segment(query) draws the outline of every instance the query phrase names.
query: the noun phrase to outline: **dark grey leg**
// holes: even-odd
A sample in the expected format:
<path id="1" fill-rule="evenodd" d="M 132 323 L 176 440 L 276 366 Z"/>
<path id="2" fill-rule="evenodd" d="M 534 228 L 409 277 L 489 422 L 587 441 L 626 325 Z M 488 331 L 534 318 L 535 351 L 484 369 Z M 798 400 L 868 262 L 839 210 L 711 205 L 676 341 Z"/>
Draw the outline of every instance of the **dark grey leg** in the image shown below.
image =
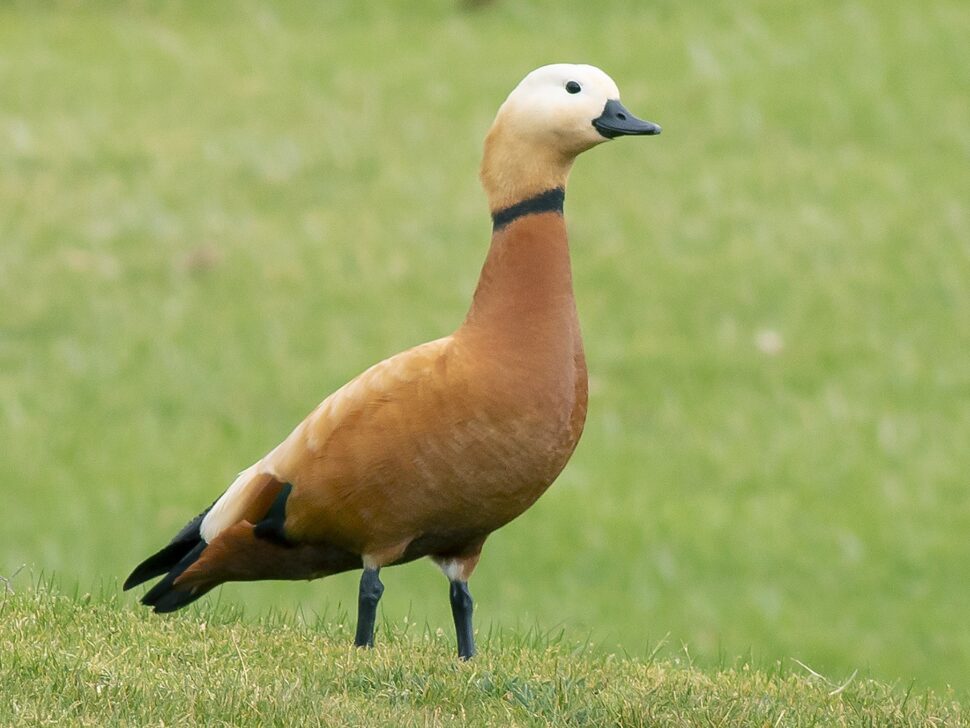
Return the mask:
<path id="1" fill-rule="evenodd" d="M 359 647 L 374 647 L 374 633 L 378 603 L 385 588 L 379 578 L 379 569 L 365 569 L 360 580 L 358 607 L 358 619 L 355 640 L 355 645 Z"/>
<path id="2" fill-rule="evenodd" d="M 459 658 L 466 660 L 474 656 L 475 652 L 475 646 L 472 622 L 473 602 L 467 586 L 467 582 L 461 581 L 451 581 L 450 586 L 450 599 L 457 636 Z"/>

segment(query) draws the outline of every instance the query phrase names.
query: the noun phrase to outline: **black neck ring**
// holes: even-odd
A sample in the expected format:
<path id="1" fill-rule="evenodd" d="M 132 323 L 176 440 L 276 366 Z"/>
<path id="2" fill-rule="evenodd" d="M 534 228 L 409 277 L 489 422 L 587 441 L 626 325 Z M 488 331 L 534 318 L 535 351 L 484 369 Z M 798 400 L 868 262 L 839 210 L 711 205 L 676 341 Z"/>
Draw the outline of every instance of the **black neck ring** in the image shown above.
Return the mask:
<path id="1" fill-rule="evenodd" d="M 562 187 L 550 189 L 505 208 L 496 211 L 492 214 L 493 230 L 499 230 L 519 218 L 526 215 L 553 212 L 562 215 L 565 191 Z"/>

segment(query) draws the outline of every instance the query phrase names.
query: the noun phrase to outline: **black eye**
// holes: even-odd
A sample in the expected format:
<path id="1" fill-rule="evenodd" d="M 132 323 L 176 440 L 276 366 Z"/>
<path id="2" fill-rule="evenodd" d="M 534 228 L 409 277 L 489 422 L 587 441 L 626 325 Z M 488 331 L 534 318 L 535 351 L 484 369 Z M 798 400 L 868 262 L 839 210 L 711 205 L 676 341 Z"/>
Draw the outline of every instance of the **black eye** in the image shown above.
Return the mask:
<path id="1" fill-rule="evenodd" d="M 579 83 L 575 81 L 570 81 L 566 83 L 565 88 L 569 94 L 575 94 L 581 92 L 581 87 Z"/>

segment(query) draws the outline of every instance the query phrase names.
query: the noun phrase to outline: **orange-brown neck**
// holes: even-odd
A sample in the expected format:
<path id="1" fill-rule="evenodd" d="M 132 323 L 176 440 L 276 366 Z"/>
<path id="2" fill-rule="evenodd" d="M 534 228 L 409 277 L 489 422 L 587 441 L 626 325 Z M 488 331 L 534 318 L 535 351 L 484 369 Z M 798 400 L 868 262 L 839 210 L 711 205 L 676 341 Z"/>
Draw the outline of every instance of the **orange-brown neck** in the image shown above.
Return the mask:
<path id="1" fill-rule="evenodd" d="M 519 349 L 531 349 L 538 345 L 549 345 L 557 336 L 570 341 L 575 324 L 576 315 L 569 254 L 565 224 L 562 214 L 557 212 L 542 212 L 522 215 L 494 231 L 491 244 L 465 324 L 467 332 L 484 333 L 491 339 L 500 339 Z"/>

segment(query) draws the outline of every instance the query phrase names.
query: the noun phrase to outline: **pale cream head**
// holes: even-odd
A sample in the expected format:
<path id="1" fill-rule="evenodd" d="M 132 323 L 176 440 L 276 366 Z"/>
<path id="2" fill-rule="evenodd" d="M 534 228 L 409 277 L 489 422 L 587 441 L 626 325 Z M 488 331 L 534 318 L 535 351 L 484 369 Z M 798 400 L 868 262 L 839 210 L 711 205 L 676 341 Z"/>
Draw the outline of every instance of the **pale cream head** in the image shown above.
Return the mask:
<path id="1" fill-rule="evenodd" d="M 593 120 L 601 115 L 607 102 L 619 98 L 619 88 L 608 75 L 594 66 L 577 64 L 554 64 L 541 67 L 528 74 L 510 94 L 498 111 L 495 124 L 501 123 L 522 138 L 531 140 L 535 144 L 556 147 L 563 155 L 574 156 L 606 140 L 593 125 Z"/>
<path id="2" fill-rule="evenodd" d="M 613 137 L 628 134 L 659 134 L 660 126 L 637 119 L 619 104 L 619 88 L 608 75 L 594 66 L 581 64 L 552 64 L 535 69 L 519 83 L 499 109 L 492 127 L 486 138 L 481 177 L 493 211 L 515 203 L 551 188 L 565 186 L 572 163 L 577 155 Z"/>

